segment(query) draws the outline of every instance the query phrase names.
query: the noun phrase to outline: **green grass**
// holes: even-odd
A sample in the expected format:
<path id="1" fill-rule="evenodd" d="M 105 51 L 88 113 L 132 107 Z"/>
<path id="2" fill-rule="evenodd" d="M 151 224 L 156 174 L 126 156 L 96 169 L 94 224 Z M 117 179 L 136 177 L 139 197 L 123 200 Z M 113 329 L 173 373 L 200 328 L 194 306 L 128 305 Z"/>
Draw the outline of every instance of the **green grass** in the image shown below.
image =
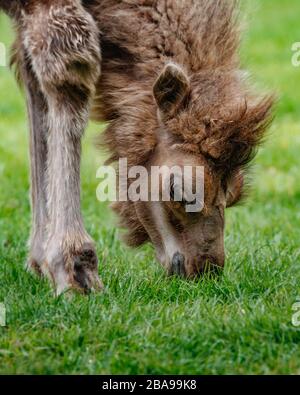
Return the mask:
<path id="1" fill-rule="evenodd" d="M 160 373 L 231 374 L 268 374 L 300 373 L 300 330 L 291 325 L 292 306 L 300 292 L 300 225 L 300 111 L 300 70 L 291 66 L 291 44 L 300 40 L 299 24 L 300 0 L 250 0 L 246 5 L 248 30 L 244 39 L 242 53 L 243 65 L 251 70 L 259 86 L 277 90 L 280 100 L 277 109 L 277 116 L 267 143 L 259 153 L 253 173 L 253 191 L 245 205 L 228 211 L 226 234 L 227 264 L 222 278 L 218 281 L 206 278 L 199 282 L 188 282 L 167 278 L 155 260 L 152 248 L 148 246 L 138 250 L 129 250 L 120 242 L 114 219 L 107 207 L 96 200 L 96 170 L 104 158 L 92 147 L 92 138 L 102 127 L 91 124 L 84 143 L 83 170 L 83 207 L 87 228 L 96 240 L 100 262 L 100 271 L 107 290 L 106 294 L 55 299 L 47 281 L 40 282 L 24 271 L 30 222 L 27 140 L 27 128 L 23 99 L 10 72 L 0 67 L 0 299 L 7 307 L 7 326 L 0 329 L 0 373 L 33 373 L 156 374 Z M 0 15 L 0 42 L 11 43 L 12 36 L 7 19 Z"/>

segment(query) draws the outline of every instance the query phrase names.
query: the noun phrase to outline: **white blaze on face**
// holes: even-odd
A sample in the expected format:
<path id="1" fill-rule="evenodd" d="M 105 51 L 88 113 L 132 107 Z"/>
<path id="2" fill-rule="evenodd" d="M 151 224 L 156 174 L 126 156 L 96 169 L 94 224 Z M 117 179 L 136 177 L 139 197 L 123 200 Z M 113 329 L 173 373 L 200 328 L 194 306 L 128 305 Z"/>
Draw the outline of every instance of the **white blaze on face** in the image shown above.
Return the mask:
<path id="1" fill-rule="evenodd" d="M 170 223 L 166 217 L 166 214 L 163 207 L 161 202 L 155 202 L 157 203 L 152 203 L 151 208 L 151 212 L 157 229 L 161 237 L 162 242 L 164 247 L 164 251 L 169 263 L 171 263 L 174 255 L 177 253 L 182 251 L 181 244 L 172 227 Z"/>

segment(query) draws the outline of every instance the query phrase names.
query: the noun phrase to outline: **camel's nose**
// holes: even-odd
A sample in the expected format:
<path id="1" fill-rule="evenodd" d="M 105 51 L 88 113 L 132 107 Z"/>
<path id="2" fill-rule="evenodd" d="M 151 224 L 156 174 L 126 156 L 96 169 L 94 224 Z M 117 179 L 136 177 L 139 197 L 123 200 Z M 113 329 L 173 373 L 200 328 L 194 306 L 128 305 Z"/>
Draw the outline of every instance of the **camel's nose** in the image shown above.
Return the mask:
<path id="1" fill-rule="evenodd" d="M 170 275 L 174 275 L 184 277 L 186 277 L 185 263 L 185 259 L 183 255 L 178 252 L 174 254 L 171 265 L 170 271 Z"/>
<path id="2" fill-rule="evenodd" d="M 222 269 L 224 265 L 224 260 L 217 259 L 211 256 L 199 256 L 193 260 L 186 261 L 185 256 L 178 252 L 173 256 L 169 273 L 170 275 L 179 276 L 185 278 L 192 278 L 201 276 L 206 273 L 209 273 L 217 275 L 222 273 Z"/>

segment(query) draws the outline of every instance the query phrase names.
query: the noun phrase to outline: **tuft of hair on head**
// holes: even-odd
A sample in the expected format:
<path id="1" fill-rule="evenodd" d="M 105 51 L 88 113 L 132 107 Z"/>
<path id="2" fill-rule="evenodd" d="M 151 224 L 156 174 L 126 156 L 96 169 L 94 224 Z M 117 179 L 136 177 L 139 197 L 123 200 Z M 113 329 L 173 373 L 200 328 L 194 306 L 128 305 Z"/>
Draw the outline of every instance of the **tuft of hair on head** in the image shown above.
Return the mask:
<path id="1" fill-rule="evenodd" d="M 201 150 L 212 159 L 216 166 L 231 174 L 238 169 L 246 168 L 256 155 L 257 149 L 264 140 L 267 131 L 273 119 L 273 107 L 275 100 L 274 95 L 268 95 L 257 100 L 252 98 L 245 99 L 244 105 L 239 107 L 235 113 L 231 118 L 220 121 L 217 125 L 209 125 L 210 131 L 207 138 L 201 144 Z"/>

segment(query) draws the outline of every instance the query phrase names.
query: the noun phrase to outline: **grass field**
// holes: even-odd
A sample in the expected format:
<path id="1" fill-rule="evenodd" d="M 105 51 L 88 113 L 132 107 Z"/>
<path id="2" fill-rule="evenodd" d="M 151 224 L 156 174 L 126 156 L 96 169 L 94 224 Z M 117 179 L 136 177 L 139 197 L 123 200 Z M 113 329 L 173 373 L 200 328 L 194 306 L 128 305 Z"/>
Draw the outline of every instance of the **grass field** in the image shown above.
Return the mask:
<path id="1" fill-rule="evenodd" d="M 300 69 L 291 65 L 291 44 L 300 40 L 299 20 L 300 10 L 299 0 L 247 0 L 245 9 L 248 28 L 244 36 L 242 52 L 243 65 L 251 70 L 260 87 L 275 90 L 280 98 L 277 109 L 277 116 L 267 143 L 259 153 L 253 171 L 253 191 L 244 206 L 228 210 L 226 236 L 227 264 L 222 278 L 218 281 L 206 278 L 199 282 L 189 282 L 167 278 L 155 260 L 152 248 L 148 246 L 138 250 L 129 250 L 120 242 L 114 219 L 107 206 L 97 202 L 95 194 L 97 182 L 95 174 L 104 157 L 91 145 L 93 137 L 102 126 L 91 124 L 84 142 L 83 171 L 83 208 L 87 227 L 96 241 L 100 262 L 100 271 L 107 290 L 106 294 L 55 299 L 47 282 L 37 280 L 24 271 L 30 222 L 26 115 L 23 99 L 8 68 L 0 67 L 0 301 L 5 303 L 7 310 L 7 326 L 0 329 L 0 373 L 73 374 L 77 373 L 102 374 L 300 374 L 300 329 L 292 325 L 292 307 L 300 293 L 300 109 Z M 9 44 L 13 36 L 6 18 L 0 15 L 0 41 Z"/>

